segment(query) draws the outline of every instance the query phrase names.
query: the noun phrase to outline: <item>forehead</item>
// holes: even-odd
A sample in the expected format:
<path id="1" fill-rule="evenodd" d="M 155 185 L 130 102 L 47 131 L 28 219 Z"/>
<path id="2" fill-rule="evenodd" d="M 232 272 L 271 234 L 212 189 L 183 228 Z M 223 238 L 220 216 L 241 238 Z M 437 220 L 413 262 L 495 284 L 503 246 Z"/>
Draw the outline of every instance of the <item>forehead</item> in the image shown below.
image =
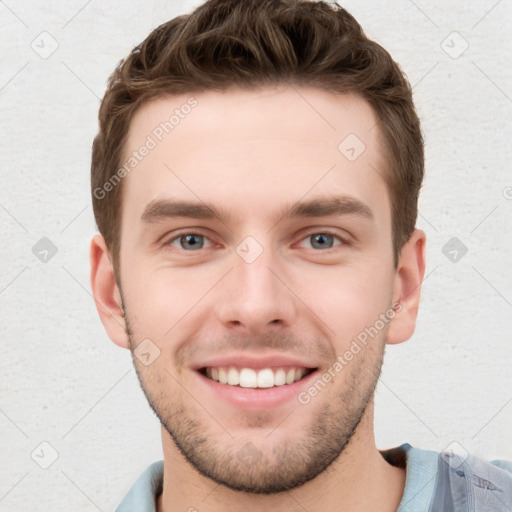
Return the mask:
<path id="1" fill-rule="evenodd" d="M 242 213 L 251 211 L 249 206 L 260 207 L 260 214 L 274 206 L 320 195 L 349 194 L 367 202 L 379 201 L 389 208 L 385 183 L 383 179 L 385 160 L 375 113 L 365 100 L 355 95 L 337 95 L 314 88 L 277 86 L 253 90 L 229 89 L 221 92 L 213 91 L 164 97 L 143 104 L 132 119 L 124 151 L 124 161 L 130 169 L 124 183 L 123 216 L 139 217 L 148 203 L 165 196 L 218 204 Z"/>

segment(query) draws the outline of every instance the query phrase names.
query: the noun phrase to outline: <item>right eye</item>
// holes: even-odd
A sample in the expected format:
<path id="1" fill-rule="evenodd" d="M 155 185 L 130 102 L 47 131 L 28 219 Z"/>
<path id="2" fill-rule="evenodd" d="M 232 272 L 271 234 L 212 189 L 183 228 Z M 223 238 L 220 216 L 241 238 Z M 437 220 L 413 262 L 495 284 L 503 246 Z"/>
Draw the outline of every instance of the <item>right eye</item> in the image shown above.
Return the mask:
<path id="1" fill-rule="evenodd" d="M 196 251 L 204 248 L 206 243 L 211 243 L 211 241 L 203 235 L 195 233 L 184 233 L 175 237 L 168 242 L 167 241 L 167 245 L 171 245 L 174 247 L 188 251 Z"/>

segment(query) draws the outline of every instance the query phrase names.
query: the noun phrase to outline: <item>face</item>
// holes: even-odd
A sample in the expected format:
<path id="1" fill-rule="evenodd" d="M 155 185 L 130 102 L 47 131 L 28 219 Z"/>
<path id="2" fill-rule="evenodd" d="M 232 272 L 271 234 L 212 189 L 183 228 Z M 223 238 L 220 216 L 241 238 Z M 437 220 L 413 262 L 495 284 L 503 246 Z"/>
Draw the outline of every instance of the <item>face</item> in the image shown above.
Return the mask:
<path id="1" fill-rule="evenodd" d="M 120 276 L 124 314 L 133 351 L 142 343 L 146 356 L 133 357 L 139 379 L 150 404 L 183 455 L 202 474 L 233 489 L 259 493 L 280 492 L 313 479 L 330 465 L 342 452 L 368 412 L 381 366 L 386 336 L 393 314 L 395 268 L 393 264 L 390 197 L 384 180 L 385 164 L 375 114 L 365 101 L 353 95 L 337 96 L 311 88 L 294 89 L 282 86 L 250 91 L 234 90 L 171 97 L 147 103 L 134 115 L 126 148 L 126 158 L 152 138 L 156 143 L 124 180 L 120 256 Z M 189 112 L 159 141 L 154 132 L 177 109 Z M 192 95 L 196 106 L 182 109 Z"/>

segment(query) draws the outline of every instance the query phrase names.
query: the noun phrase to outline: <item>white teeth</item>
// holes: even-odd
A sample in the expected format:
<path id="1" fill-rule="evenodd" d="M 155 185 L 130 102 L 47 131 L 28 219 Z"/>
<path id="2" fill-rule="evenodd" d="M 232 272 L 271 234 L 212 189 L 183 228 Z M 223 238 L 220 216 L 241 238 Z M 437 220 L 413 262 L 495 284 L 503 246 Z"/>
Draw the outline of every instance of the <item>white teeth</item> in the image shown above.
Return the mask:
<path id="1" fill-rule="evenodd" d="M 257 387 L 257 375 L 254 369 L 245 368 L 240 371 L 239 383 L 241 387 Z"/>
<path id="2" fill-rule="evenodd" d="M 239 372 L 234 368 L 232 367 L 228 369 L 227 379 L 227 383 L 230 385 L 238 385 L 240 380 Z"/>
<path id="3" fill-rule="evenodd" d="M 227 373 L 225 369 L 226 368 L 219 368 L 219 382 L 223 384 L 227 384 L 228 382 Z"/>
<path id="4" fill-rule="evenodd" d="M 284 370 L 285 369 L 279 369 L 275 372 L 274 377 L 274 385 L 277 386 L 284 385 L 286 382 L 286 374 Z"/>
<path id="5" fill-rule="evenodd" d="M 307 369 L 298 367 L 286 369 L 282 368 L 275 369 L 267 368 L 259 370 L 255 370 L 251 368 L 244 368 L 240 369 L 233 367 L 226 368 L 226 367 L 211 368 L 206 368 L 205 373 L 207 377 L 222 384 L 225 384 L 247 388 L 270 388 L 276 386 L 288 385 L 298 381 L 305 375 Z"/>
<path id="6" fill-rule="evenodd" d="M 271 369 L 264 369 L 258 372 L 257 383 L 259 388 L 269 388 L 274 386 L 274 375 Z"/>
<path id="7" fill-rule="evenodd" d="M 287 374 L 286 375 L 286 384 L 290 384 L 294 382 L 295 374 L 295 369 L 291 368 L 293 369 L 288 370 Z"/>

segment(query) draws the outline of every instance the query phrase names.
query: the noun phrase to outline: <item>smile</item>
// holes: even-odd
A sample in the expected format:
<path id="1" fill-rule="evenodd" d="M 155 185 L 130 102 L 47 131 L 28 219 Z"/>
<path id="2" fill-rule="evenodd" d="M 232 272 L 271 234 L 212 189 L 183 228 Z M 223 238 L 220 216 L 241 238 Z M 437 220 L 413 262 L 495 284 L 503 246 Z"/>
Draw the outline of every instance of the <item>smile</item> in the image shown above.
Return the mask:
<path id="1" fill-rule="evenodd" d="M 226 385 L 245 388 L 269 388 L 289 385 L 300 380 L 315 370 L 314 368 L 296 367 L 283 367 L 256 369 L 250 368 L 240 368 L 231 366 L 229 367 L 207 367 L 200 370 L 203 375 L 212 380 Z"/>

